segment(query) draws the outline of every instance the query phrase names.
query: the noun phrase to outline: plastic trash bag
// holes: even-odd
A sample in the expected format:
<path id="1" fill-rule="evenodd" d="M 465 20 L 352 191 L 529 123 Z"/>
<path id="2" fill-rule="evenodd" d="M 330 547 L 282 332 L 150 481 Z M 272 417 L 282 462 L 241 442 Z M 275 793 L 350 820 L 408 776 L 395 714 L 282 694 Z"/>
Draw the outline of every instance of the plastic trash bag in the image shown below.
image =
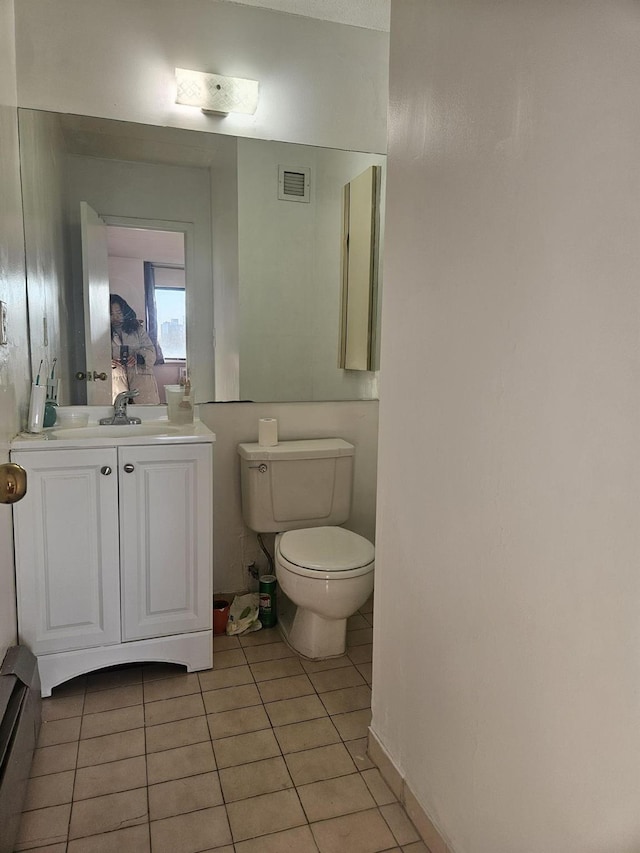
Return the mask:
<path id="1" fill-rule="evenodd" d="M 226 630 L 227 635 L 234 635 L 256 631 L 261 629 L 262 625 L 259 619 L 259 593 L 251 593 L 235 597 L 231 605 Z"/>

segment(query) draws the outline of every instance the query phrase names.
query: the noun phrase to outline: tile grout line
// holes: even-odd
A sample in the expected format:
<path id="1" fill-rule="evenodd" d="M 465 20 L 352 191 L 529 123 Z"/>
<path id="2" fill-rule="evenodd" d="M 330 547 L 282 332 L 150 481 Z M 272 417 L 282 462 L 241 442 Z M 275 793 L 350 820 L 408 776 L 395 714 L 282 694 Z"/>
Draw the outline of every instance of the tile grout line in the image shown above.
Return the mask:
<path id="1" fill-rule="evenodd" d="M 301 802 L 289 770 L 284 753 L 275 733 L 274 728 L 261 692 L 259 687 L 259 683 L 256 679 L 251 665 L 248 660 L 244 647 L 240 644 L 246 664 L 253 679 L 264 712 L 269 722 L 271 731 L 277 745 L 280 754 L 279 756 L 282 760 L 288 778 L 296 795 L 296 798 L 304 816 L 307 821 L 307 827 L 309 824 L 306 813 Z M 227 818 L 228 816 L 230 830 L 235 849 L 235 840 L 233 837 L 233 833 L 227 810 Z M 220 782 L 221 789 L 224 799 L 224 793 L 222 787 L 222 783 Z M 243 801 L 251 798 L 243 798 Z M 245 762 L 249 764 L 253 762 Z M 250 839 L 242 839 L 246 841 Z"/>
<path id="2" fill-rule="evenodd" d="M 79 754 L 84 714 L 84 710 L 86 699 L 86 692 L 87 682 L 85 677 L 84 684 L 84 689 L 82 697 L 82 706 L 80 718 L 80 726 L 78 734 L 78 739 L 76 745 L 76 754 L 74 766 L 74 774 L 73 783 L 71 791 L 71 800 L 69 812 L 69 817 L 67 827 L 67 833 L 65 841 L 65 851 L 68 851 L 72 816 L 73 816 L 75 799 L 75 791 L 78 767 Z"/>
<path id="3" fill-rule="evenodd" d="M 369 786 L 364 778 L 362 780 L 373 802 L 373 809 L 375 809 L 382 820 L 385 826 L 387 826 L 392 837 L 396 843 L 391 847 L 385 849 L 389 850 L 398 849 L 399 843 L 392 829 L 381 810 L 381 806 L 377 802 Z M 307 825 L 311 831 L 312 823 L 300 798 L 298 789 L 303 786 L 296 785 L 291 777 L 286 760 L 286 755 L 290 753 L 283 753 L 279 742 L 276 736 L 276 740 L 278 744 L 282 758 L 284 759 L 285 765 L 287 768 L 288 775 L 295 791 L 303 813 L 307 821 Z M 322 696 L 313 682 L 309 677 L 309 672 L 305 671 L 306 676 L 314 690 L 314 694 L 305 694 L 301 697 L 289 697 L 292 698 L 303 698 L 307 695 L 314 695 L 319 698 L 325 710 L 325 716 L 328 716 L 335 728 L 335 724 L 331 718 L 332 716 L 328 711 L 322 700 Z M 316 780 L 319 781 L 328 781 L 335 778 L 342 778 L 345 776 L 357 776 L 361 778 L 364 771 L 360 770 L 355 763 L 352 756 L 350 756 L 354 769 L 354 773 L 343 774 L 339 777 L 329 777 L 329 779 L 323 780 Z M 342 815 L 338 815 L 337 817 L 350 815 L 353 814 L 358 814 L 359 812 L 371 810 L 372 807 L 369 806 L 363 809 L 358 809 L 354 811 L 345 813 Z M 350 664 L 343 667 L 337 667 L 336 669 L 353 667 L 357 671 L 357 667 L 351 660 Z M 278 830 L 271 833 L 266 833 L 263 835 L 255 836 L 255 838 L 259 838 L 277 834 Z M 348 742 L 344 738 L 340 733 L 338 729 L 337 732 L 341 739 L 341 744 L 344 745 Z M 254 795 L 251 797 L 242 798 L 242 803 L 262 795 Z M 271 718 L 269 717 L 270 726 L 275 735 L 275 730 L 279 726 L 275 726 L 271 721 Z M 328 818 L 312 822 L 317 823 L 322 822 L 322 820 L 330 820 L 333 818 Z M 262 699 L 262 704 L 265 708 L 269 704 Z M 254 683 L 258 684 L 260 683 L 255 681 L 255 676 L 253 676 L 253 670 L 249 669 L 254 679 Z M 349 689 L 347 688 L 339 688 L 335 691 L 323 691 L 326 692 L 337 692 L 342 689 Z M 365 679 L 363 677 L 363 684 L 368 687 Z M 322 719 L 322 716 L 317 718 L 310 718 L 313 719 Z M 312 831 L 312 835 L 315 844 L 315 838 Z M 288 699 L 286 700 L 274 700 L 277 701 L 289 701 Z M 244 762 L 248 764 L 258 762 Z M 261 699 L 262 695 L 258 689 Z M 298 752 L 307 750 L 297 750 Z M 394 803 L 399 802 L 394 799 Z M 365 710 L 363 709 L 353 709 L 356 710 Z M 350 713 L 348 712 L 339 712 L 342 713 Z M 306 721 L 298 721 L 302 723 Z M 365 768 L 369 770 L 373 768 Z M 272 680 L 278 680 L 277 678 Z M 307 784 L 313 784 L 312 782 Z M 359 686 L 364 686 L 362 685 L 356 685 Z"/>
<path id="4" fill-rule="evenodd" d="M 249 662 L 243 646 L 240 643 L 243 653 L 243 655 L 247 664 L 259 697 L 260 697 L 261 704 L 265 714 L 269 722 L 270 729 L 278 747 L 279 755 L 283 763 L 287 777 L 290 782 L 292 787 L 287 790 L 294 790 L 296 798 L 302 814 L 306 820 L 306 824 L 301 824 L 298 826 L 307 826 L 313 838 L 309 817 L 300 798 L 297 785 L 295 784 L 290 772 L 289 767 L 286 760 L 286 756 L 278 739 L 275 732 L 275 727 L 269 714 L 266 703 L 259 687 L 259 683 L 256 678 L 251 664 Z M 315 688 L 307 674 L 307 678 L 315 691 Z M 251 797 L 249 798 L 243 798 L 240 802 L 244 802 L 248 799 L 252 799 Z M 222 782 L 220 784 L 224 799 L 224 792 L 222 788 Z M 245 762 L 249 764 L 254 762 Z M 276 833 L 267 833 L 271 835 Z M 263 836 L 254 836 L 258 838 Z M 254 795 L 258 797 L 262 795 Z M 246 841 L 250 839 L 242 839 Z M 282 701 L 288 701 L 287 699 Z M 315 843 L 315 837 L 314 839 L 314 845 Z M 232 837 L 233 839 L 233 832 Z"/>
<path id="5" fill-rule="evenodd" d="M 144 677 L 141 671 L 143 710 L 143 733 L 144 747 L 145 769 L 146 792 L 147 812 L 147 834 L 149 845 L 149 851 L 152 852 L 151 822 L 149 773 L 147 753 L 147 736 L 146 715 L 145 686 Z"/>

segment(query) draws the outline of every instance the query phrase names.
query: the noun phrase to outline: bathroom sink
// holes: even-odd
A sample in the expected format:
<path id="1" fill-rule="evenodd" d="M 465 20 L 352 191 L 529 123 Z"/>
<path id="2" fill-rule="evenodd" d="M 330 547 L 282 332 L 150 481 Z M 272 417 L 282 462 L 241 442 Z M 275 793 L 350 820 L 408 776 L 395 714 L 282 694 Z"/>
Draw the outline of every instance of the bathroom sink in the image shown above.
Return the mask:
<path id="1" fill-rule="evenodd" d="M 76 428 L 53 428 L 50 433 L 51 437 L 62 440 L 67 439 L 73 440 L 110 437 L 119 438 L 142 436 L 169 436 L 178 434 L 182 432 L 181 428 L 165 423 L 150 422 L 146 423 L 122 425 L 98 425 Z"/>
<path id="2" fill-rule="evenodd" d="M 215 436 L 198 418 L 187 424 L 178 424 L 168 421 L 167 416 L 146 418 L 139 424 L 116 425 L 110 424 L 100 425 L 92 418 L 89 425 L 81 427 L 58 427 L 47 428 L 37 435 L 23 433 L 12 440 L 11 447 L 15 449 L 34 450 L 46 450 L 133 445 L 215 442 Z M 103 408 L 94 407 L 94 417 L 103 417 L 106 413 Z"/>

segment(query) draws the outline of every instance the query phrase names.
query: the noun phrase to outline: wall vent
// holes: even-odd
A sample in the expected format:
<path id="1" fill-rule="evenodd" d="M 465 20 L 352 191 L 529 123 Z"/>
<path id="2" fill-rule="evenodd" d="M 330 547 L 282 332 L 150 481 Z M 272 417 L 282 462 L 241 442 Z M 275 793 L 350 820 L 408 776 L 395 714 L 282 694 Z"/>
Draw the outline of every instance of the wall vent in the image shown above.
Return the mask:
<path id="1" fill-rule="evenodd" d="M 281 200 L 299 202 L 310 202 L 310 169 L 305 167 L 287 168 L 279 165 L 278 170 L 278 199 Z"/>

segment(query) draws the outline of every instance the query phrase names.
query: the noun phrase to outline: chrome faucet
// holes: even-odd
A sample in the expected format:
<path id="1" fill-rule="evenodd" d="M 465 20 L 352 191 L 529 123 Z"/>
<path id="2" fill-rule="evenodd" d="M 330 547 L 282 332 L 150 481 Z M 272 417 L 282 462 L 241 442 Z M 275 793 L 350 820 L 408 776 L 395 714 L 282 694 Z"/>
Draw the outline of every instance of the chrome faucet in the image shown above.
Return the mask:
<path id="1" fill-rule="evenodd" d="M 137 397 L 139 393 L 138 388 L 126 391 L 120 392 L 116 397 L 114 401 L 114 412 L 112 417 L 101 418 L 99 422 L 102 425 L 118 425 L 141 424 L 141 419 L 137 417 L 130 417 L 127 413 L 127 404 L 131 398 Z"/>

